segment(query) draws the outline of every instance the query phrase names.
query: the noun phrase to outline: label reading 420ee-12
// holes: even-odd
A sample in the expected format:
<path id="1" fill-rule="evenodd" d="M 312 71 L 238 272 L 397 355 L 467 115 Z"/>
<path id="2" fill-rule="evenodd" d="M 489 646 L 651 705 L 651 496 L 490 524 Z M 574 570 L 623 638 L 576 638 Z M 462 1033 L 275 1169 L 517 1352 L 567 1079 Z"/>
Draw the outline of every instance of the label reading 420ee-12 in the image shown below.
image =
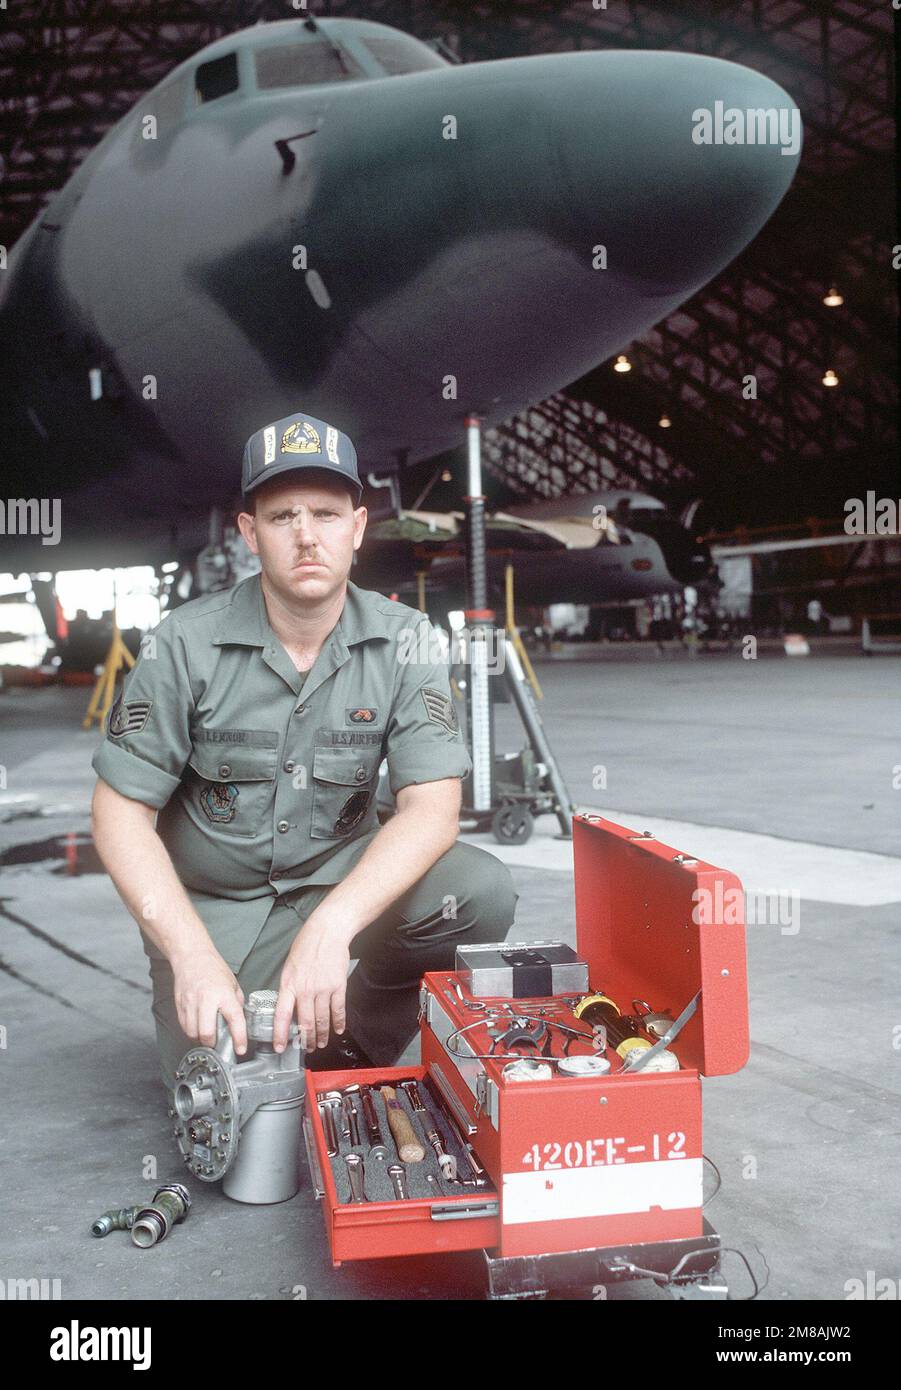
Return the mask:
<path id="1" fill-rule="evenodd" d="M 523 1167 L 538 1171 L 550 1171 L 568 1168 L 591 1167 L 624 1164 L 630 1161 L 655 1161 L 686 1158 L 684 1132 L 673 1131 L 664 1136 L 653 1132 L 647 1144 L 627 1143 L 626 1137 L 600 1137 L 532 1145 L 522 1157 Z"/>

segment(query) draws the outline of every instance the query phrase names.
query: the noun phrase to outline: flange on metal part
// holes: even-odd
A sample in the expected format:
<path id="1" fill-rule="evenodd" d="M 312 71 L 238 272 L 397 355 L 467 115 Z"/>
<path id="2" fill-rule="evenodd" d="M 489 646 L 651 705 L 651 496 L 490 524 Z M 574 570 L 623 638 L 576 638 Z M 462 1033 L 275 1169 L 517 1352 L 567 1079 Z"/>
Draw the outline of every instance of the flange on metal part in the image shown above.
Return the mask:
<path id="1" fill-rule="evenodd" d="M 203 1182 L 217 1182 L 235 1166 L 241 1133 L 259 1110 L 266 1108 L 273 1123 L 277 1112 L 290 1112 L 301 1103 L 304 1093 L 304 1061 L 297 1024 L 291 1023 L 286 1050 L 277 1054 L 272 1047 L 276 991 L 252 991 L 244 1006 L 248 1040 L 248 1057 L 238 1061 L 227 1024 L 220 1017 L 215 1048 L 195 1045 L 182 1058 L 176 1071 L 174 1090 L 174 1133 L 187 1170 Z M 283 1175 L 258 1173 L 248 1187 L 256 1195 L 240 1197 L 236 1190 L 229 1194 L 245 1200 L 262 1202 L 284 1200 L 284 1195 L 265 1195 L 287 1191 L 282 1163 L 276 1163 Z M 257 1150 L 257 1170 L 262 1157 Z"/>
<path id="2" fill-rule="evenodd" d="M 221 1179 L 229 1169 L 237 1153 L 240 1121 L 240 1108 L 235 1080 L 221 1053 L 214 1049 L 198 1046 L 185 1054 L 177 1068 L 174 1095 L 175 1118 L 174 1133 L 188 1171 L 201 1180 L 211 1182 Z"/>

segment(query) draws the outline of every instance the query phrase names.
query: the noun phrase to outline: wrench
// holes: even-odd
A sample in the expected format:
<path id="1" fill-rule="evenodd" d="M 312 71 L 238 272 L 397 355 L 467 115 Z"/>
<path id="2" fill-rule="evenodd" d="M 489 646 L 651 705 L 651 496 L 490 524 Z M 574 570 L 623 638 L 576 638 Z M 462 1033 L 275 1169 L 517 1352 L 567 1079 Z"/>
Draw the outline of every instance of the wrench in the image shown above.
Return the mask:
<path id="1" fill-rule="evenodd" d="M 364 1161 L 359 1155 L 351 1153 L 345 1156 L 345 1161 L 348 1171 L 353 1203 L 362 1204 L 368 1200 L 365 1194 L 365 1174 Z"/>

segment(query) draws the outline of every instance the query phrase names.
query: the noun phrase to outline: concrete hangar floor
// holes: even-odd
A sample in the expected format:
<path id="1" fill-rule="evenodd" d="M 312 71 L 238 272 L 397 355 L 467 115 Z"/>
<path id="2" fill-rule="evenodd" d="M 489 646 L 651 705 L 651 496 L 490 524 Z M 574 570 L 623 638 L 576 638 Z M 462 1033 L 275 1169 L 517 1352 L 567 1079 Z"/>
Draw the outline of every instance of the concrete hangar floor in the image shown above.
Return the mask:
<path id="1" fill-rule="evenodd" d="M 573 648 L 537 663 L 546 727 L 575 801 L 739 874 L 759 919 L 748 930 L 752 1048 L 742 1073 L 705 1082 L 705 1150 L 723 1175 L 720 1191 L 708 1165 L 709 1216 L 726 1244 L 745 1252 L 766 1300 L 843 1299 L 847 1278 L 893 1267 L 901 1194 L 891 1181 L 901 1077 L 892 1033 L 898 1018 L 895 979 L 901 915 L 901 746 L 898 733 L 897 657 L 861 658 L 850 646 L 815 646 L 809 658 L 789 659 L 775 647 L 746 662 L 738 653 L 656 658 L 652 648 Z M 194 1207 L 188 1221 L 149 1259 L 123 1237 L 92 1241 L 88 1224 L 101 1210 L 140 1199 L 142 1157 L 156 1154 L 161 1178 L 178 1172 L 156 1071 L 146 965 L 137 933 L 86 846 L 94 734 L 79 729 L 88 691 L 7 689 L 0 697 L 6 788 L 0 794 L 0 1022 L 5 1027 L 2 1219 L 2 1270 L 7 1276 L 60 1278 L 64 1299 L 291 1299 L 302 1284 L 309 1299 L 481 1299 L 486 1289 L 480 1253 L 330 1266 L 321 1212 L 307 1185 L 286 1205 L 252 1208 L 232 1203 L 216 1188 L 193 1182 Z M 478 839 L 511 863 L 520 895 L 516 938 L 574 940 L 571 852 L 546 816 L 527 845 L 501 849 L 487 836 Z M 752 1291 L 741 1261 L 727 1254 L 723 1263 L 735 1298 Z M 523 742 L 510 714 L 500 710 L 499 747 L 512 750 Z M 647 1281 L 613 1291 L 612 1296 L 664 1297 Z"/>

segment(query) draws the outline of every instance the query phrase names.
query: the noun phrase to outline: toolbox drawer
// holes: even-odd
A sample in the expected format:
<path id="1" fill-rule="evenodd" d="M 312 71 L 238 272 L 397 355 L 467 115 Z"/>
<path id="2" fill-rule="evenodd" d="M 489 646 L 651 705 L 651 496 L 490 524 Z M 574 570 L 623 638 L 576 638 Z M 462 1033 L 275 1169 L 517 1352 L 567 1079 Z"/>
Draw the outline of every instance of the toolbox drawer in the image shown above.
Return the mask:
<path id="1" fill-rule="evenodd" d="M 443 1194 L 439 1199 L 369 1200 L 362 1204 L 341 1201 L 317 1103 L 317 1095 L 353 1084 L 394 1084 L 407 1079 L 424 1080 L 428 1070 L 424 1065 L 402 1068 L 355 1069 L 336 1072 L 306 1072 L 307 1094 L 304 1123 L 304 1134 L 313 1187 L 322 1203 L 333 1263 L 338 1267 L 343 1261 L 413 1255 L 495 1247 L 498 1242 L 499 1225 L 497 1193 L 490 1189 L 469 1189 L 459 1195 Z M 390 1135 L 385 1135 L 386 1144 L 391 1148 Z"/>

